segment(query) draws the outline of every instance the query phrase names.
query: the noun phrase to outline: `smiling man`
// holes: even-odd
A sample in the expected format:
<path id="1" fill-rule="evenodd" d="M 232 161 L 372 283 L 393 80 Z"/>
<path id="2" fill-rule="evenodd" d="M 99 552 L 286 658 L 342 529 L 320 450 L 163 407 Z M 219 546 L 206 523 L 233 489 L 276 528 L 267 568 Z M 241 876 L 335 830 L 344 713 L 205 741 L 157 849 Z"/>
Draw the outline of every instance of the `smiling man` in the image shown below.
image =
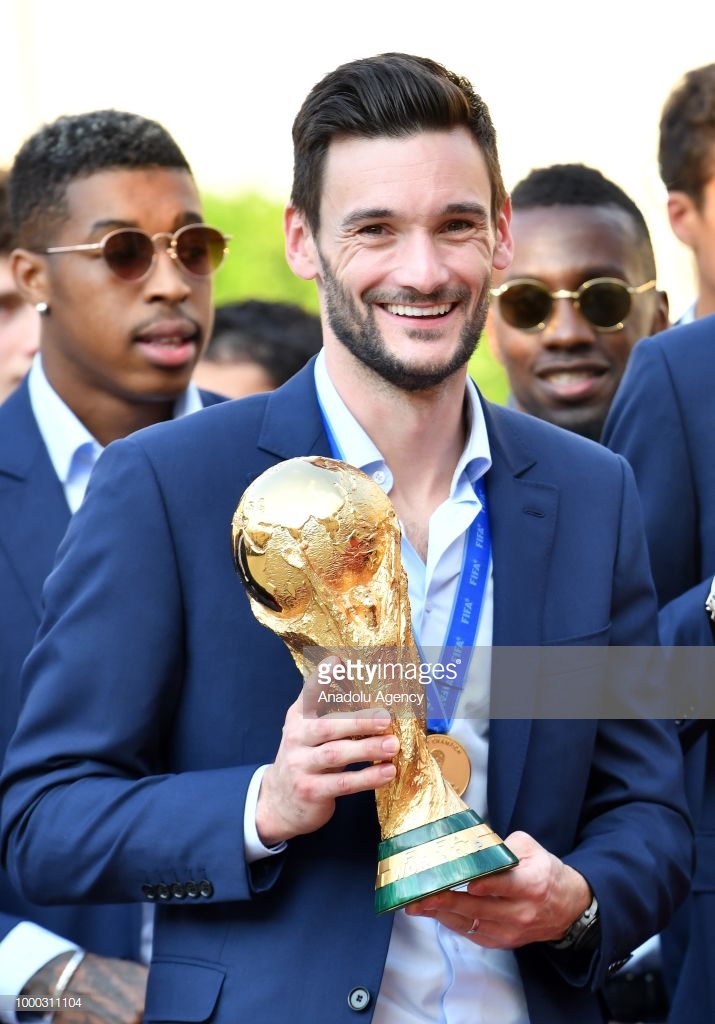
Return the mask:
<path id="1" fill-rule="evenodd" d="M 0 751 L 4 751 L 14 726 L 20 701 L 20 670 L 40 621 L 42 586 L 71 515 L 81 503 L 93 463 L 103 447 L 141 427 L 182 416 L 218 400 L 217 396 L 199 393 L 189 379 L 210 332 L 212 319 L 211 273 L 223 259 L 224 237 L 216 230 L 202 226 L 201 203 L 187 160 L 162 125 L 136 115 L 110 110 L 59 118 L 28 139 L 15 158 L 8 186 L 16 247 L 10 258 L 19 299 L 41 320 L 40 349 L 27 378 L 0 408 L 0 592 L 3 610 L 0 632 Z M 4 872 L 0 876 L 0 993 L 48 997 L 65 972 L 77 970 L 71 981 L 85 992 L 85 1007 L 95 1021 L 134 1022 L 143 1007 L 146 969 L 141 963 L 141 907 L 37 907 L 20 897 Z M 11 1008 L 0 1007 L 0 1019 L 15 1020 Z"/>
<path id="2" fill-rule="evenodd" d="M 533 170 L 512 192 L 514 257 L 509 269 L 494 274 L 493 302 L 487 329 L 492 350 L 507 372 L 514 407 L 597 441 L 635 342 L 668 326 L 667 296 L 656 288 L 655 260 L 646 223 L 636 204 L 617 186 L 595 169 L 572 163 Z"/>
<path id="3" fill-rule="evenodd" d="M 24 677 L 26 697 L 2 782 L 4 856 L 17 882 L 40 901 L 59 893 L 46 877 L 48 857 L 60 864 L 60 896 L 80 902 L 143 899 L 158 908 L 144 1021 L 350 1023 L 357 1013 L 376 1024 L 469 1024 L 477 1020 L 527 1024 L 601 1024 L 603 1017 L 595 988 L 638 942 L 661 927 L 688 890 L 692 842 L 684 806 L 679 749 L 672 724 L 632 717 L 613 721 L 530 719 L 538 691 L 556 681 L 538 677 L 538 655 L 519 673 L 517 717 L 489 720 L 490 698 L 502 696 L 488 666 L 512 645 L 573 644 L 588 650 L 594 688 L 603 685 L 603 646 L 656 643 L 656 610 L 633 480 L 622 458 L 545 423 L 484 403 L 467 375 L 467 362 L 483 327 L 492 275 L 511 259 L 510 215 L 489 111 L 467 81 L 428 58 L 392 53 L 344 64 L 314 86 L 294 121 L 294 183 L 285 219 L 287 259 L 298 276 L 316 282 L 325 344 L 317 358 L 276 391 L 221 405 L 180 422 L 157 425 L 111 446 L 102 456 L 46 589 L 46 615 Z M 317 717 L 304 702 L 301 677 L 281 640 L 255 620 L 230 558 L 229 524 L 248 482 L 285 459 L 334 454 L 374 477 L 398 512 L 413 624 L 422 644 L 440 649 L 459 628 L 465 660 L 464 690 L 429 716 L 471 770 L 465 798 L 521 858 L 514 869 L 380 917 L 373 910 L 378 831 L 374 791 L 395 781 L 398 743 L 386 714 Z M 367 530 L 364 545 L 375 565 L 391 571 L 388 549 Z M 360 585 L 360 611 L 369 622 L 376 609 Z M 311 489 L 287 510 L 298 514 Z"/>

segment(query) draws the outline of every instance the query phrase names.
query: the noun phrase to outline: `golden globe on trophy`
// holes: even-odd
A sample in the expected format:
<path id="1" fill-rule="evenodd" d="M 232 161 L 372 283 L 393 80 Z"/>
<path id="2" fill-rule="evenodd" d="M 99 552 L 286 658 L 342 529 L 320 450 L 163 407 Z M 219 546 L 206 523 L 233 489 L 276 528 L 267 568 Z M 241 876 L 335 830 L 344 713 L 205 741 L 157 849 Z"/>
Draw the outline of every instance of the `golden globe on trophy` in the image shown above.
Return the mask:
<path id="1" fill-rule="evenodd" d="M 232 530 L 234 561 L 257 619 L 283 639 L 305 679 L 316 666 L 309 652 L 351 650 L 372 667 L 372 699 L 396 705 L 395 687 L 406 692 L 410 685 L 393 676 L 381 682 L 375 668 L 385 650 L 400 651 L 401 661 L 419 667 L 420 659 L 412 632 L 406 575 L 401 564 L 399 522 L 389 498 L 369 476 L 345 463 L 324 457 L 294 458 L 268 469 L 247 488 L 233 516 Z M 441 772 L 438 762 L 453 761 L 464 776 L 464 750 L 448 736 L 440 736 L 433 755 L 428 746 L 424 721 L 400 703 L 400 714 L 392 713 L 392 727 L 400 742 L 395 780 L 375 792 L 382 841 L 379 845 L 375 911 L 383 913 L 435 892 L 459 885 L 477 877 L 513 867 L 519 860 L 481 818 L 467 806 Z"/>

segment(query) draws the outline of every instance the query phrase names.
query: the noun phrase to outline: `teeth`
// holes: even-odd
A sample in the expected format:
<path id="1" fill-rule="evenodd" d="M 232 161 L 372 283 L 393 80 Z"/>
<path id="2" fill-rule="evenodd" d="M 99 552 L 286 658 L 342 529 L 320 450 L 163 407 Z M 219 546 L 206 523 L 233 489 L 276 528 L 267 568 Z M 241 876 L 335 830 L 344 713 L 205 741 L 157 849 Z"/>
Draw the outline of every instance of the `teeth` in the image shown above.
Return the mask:
<path id="1" fill-rule="evenodd" d="M 387 304 L 385 307 L 389 313 L 400 316 L 419 317 L 426 317 L 441 316 L 447 314 L 452 307 L 452 303 L 447 303 L 428 307 L 420 307 L 408 305 L 394 304 Z"/>
<path id="2" fill-rule="evenodd" d="M 594 374 L 587 371 L 564 371 L 560 372 L 555 372 L 547 375 L 550 381 L 557 384 L 564 384 L 579 383 L 593 378 Z"/>

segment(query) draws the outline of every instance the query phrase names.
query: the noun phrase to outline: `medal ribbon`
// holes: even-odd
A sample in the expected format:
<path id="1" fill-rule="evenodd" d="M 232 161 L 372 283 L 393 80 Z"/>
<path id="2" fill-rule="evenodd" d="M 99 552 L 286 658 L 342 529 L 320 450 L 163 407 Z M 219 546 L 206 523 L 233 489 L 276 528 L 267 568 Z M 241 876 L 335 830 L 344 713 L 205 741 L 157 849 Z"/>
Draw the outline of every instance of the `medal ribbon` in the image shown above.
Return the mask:
<path id="1" fill-rule="evenodd" d="M 432 732 L 448 733 L 453 722 L 458 702 L 467 680 L 468 671 L 479 627 L 491 560 L 491 537 L 484 481 L 482 477 L 472 485 L 481 506 L 467 533 L 459 583 L 452 610 L 445 643 L 441 654 L 440 663 L 443 668 L 451 666 L 453 678 L 432 679 L 427 688 L 428 730 Z M 418 642 L 421 660 L 425 661 Z"/>

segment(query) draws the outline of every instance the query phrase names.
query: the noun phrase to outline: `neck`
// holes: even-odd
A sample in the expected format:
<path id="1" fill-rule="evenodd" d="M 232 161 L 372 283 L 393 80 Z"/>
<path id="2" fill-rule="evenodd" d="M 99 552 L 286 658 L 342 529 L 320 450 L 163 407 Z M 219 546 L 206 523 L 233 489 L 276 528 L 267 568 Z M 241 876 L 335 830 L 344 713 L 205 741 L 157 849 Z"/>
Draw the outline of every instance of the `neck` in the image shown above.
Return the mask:
<path id="1" fill-rule="evenodd" d="M 141 404 L 127 403 L 113 396 L 99 395 L 96 402 L 90 401 L 84 403 L 75 402 L 70 406 L 75 414 L 101 446 L 105 447 L 113 441 L 123 438 L 136 431 L 171 419 L 175 400 L 169 399 Z"/>
<path id="2" fill-rule="evenodd" d="M 448 497 L 452 478 L 466 441 L 465 393 L 466 367 L 435 387 L 424 391 L 408 392 L 386 382 L 367 367 L 352 361 L 350 365 L 326 352 L 327 367 L 333 384 L 350 411 L 381 452 L 394 478 L 390 498 L 413 545 L 425 557 L 429 518 L 433 511 Z"/>
<path id="3" fill-rule="evenodd" d="M 699 276 L 699 292 L 695 306 L 695 316 L 699 318 L 715 313 L 715 286 L 704 280 Z"/>

